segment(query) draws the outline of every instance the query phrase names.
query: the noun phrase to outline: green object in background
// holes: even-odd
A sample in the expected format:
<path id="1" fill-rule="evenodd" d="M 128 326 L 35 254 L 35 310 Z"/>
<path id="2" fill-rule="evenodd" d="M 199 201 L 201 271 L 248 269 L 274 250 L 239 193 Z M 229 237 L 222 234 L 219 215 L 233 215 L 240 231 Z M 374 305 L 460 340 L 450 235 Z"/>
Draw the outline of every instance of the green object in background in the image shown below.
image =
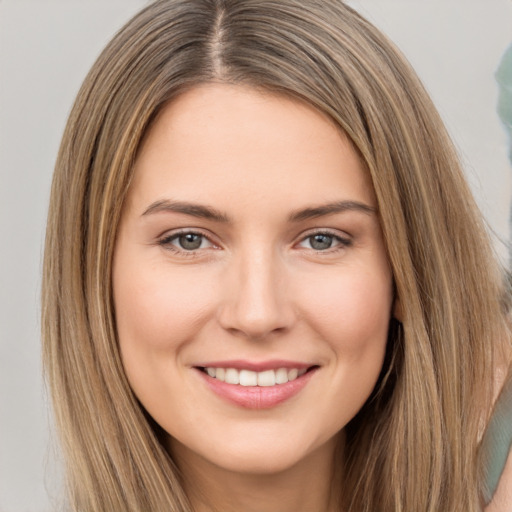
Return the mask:
<path id="1" fill-rule="evenodd" d="M 512 449 L 512 381 L 509 381 L 501 393 L 495 405 L 494 411 L 482 442 L 482 447 L 485 479 L 483 491 L 486 504 L 490 502 L 498 486 L 499 480 L 506 464 L 509 453 Z M 506 51 L 502 58 L 495 77 L 499 85 L 499 95 L 497 109 L 498 114 L 507 132 L 509 139 L 509 157 L 512 164 L 512 43 Z M 512 210 L 511 208 L 510 224 L 512 241 Z M 511 259 L 512 264 L 512 245 L 510 245 Z"/>
<path id="2" fill-rule="evenodd" d="M 512 45 L 510 45 L 506 51 L 502 59 L 495 76 L 499 86 L 500 90 L 497 109 L 499 116 L 502 121 L 509 136 L 509 157 L 512 164 Z"/>
<path id="3" fill-rule="evenodd" d="M 509 143 L 509 159 L 512 165 L 512 43 L 505 52 L 501 60 L 499 67 L 495 74 L 496 80 L 499 86 L 499 95 L 498 99 L 497 112 L 508 135 Z M 509 218 L 509 260 L 510 276 L 512 280 L 512 206 L 511 204 Z"/>
<path id="4" fill-rule="evenodd" d="M 489 425 L 482 441 L 482 446 L 485 477 L 483 491 L 485 503 L 488 504 L 491 500 L 498 486 L 499 480 L 505 467 L 510 450 L 512 450 L 512 380 L 509 380 L 501 392 L 494 409 Z"/>

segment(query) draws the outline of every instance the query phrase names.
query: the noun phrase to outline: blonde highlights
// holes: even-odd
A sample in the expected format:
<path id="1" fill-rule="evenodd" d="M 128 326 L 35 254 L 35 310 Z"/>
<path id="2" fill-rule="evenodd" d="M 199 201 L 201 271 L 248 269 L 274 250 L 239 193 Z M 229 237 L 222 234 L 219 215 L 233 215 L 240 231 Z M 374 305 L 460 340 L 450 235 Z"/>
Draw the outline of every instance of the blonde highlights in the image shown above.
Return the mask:
<path id="1" fill-rule="evenodd" d="M 48 221 L 43 284 L 43 327 L 44 363 L 67 465 L 69 495 L 73 510 L 146 511 L 168 510 L 183 512 L 191 510 L 177 468 L 158 440 L 159 431 L 130 391 L 118 350 L 111 284 L 111 266 L 117 228 L 139 146 L 161 108 L 187 88 L 213 81 L 243 84 L 306 101 L 331 117 L 352 141 L 372 178 L 402 316 L 390 332 L 388 360 L 380 387 L 348 427 L 342 487 L 345 509 L 355 511 L 479 511 L 478 437 L 481 420 L 490 409 L 495 341 L 509 339 L 501 301 L 504 295 L 502 279 L 479 214 L 462 175 L 457 157 L 433 105 L 410 67 L 386 38 L 340 0 L 159 0 L 147 7 L 122 29 L 102 53 L 83 84 L 69 118 L 56 165 Z"/>

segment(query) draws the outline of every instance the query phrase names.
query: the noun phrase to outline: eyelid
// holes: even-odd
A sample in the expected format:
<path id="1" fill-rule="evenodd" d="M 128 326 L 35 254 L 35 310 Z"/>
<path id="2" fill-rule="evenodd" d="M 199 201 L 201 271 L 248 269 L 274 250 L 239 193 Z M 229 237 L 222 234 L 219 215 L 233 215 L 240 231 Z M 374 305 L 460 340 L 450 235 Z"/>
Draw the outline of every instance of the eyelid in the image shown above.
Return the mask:
<path id="1" fill-rule="evenodd" d="M 312 236 L 319 235 L 327 235 L 332 237 L 336 239 L 340 244 L 322 251 L 311 248 L 310 250 L 316 253 L 327 253 L 346 248 L 352 245 L 353 241 L 351 236 L 345 233 L 329 228 L 315 228 L 302 233 L 301 234 L 298 240 L 294 245 L 298 245 L 302 243 Z"/>
<path id="2" fill-rule="evenodd" d="M 204 229 L 191 227 L 189 228 L 181 228 L 164 232 L 163 234 L 157 237 L 156 244 L 169 251 L 187 256 L 197 256 L 199 252 L 210 249 L 219 249 L 220 245 L 213 240 L 212 234 L 206 233 Z M 193 234 L 201 236 L 209 242 L 210 247 L 204 248 L 199 248 L 195 250 L 189 250 L 181 249 L 171 243 L 181 235 Z"/>
<path id="3" fill-rule="evenodd" d="M 213 240 L 213 236 L 202 228 L 189 227 L 166 231 L 157 238 L 156 244 L 167 250 L 182 255 L 189 256 L 198 256 L 200 252 L 212 249 L 219 249 L 222 247 Z M 332 247 L 323 250 L 319 250 L 312 248 L 300 247 L 316 253 L 330 253 L 347 248 L 352 244 L 352 237 L 344 232 L 330 228 L 313 228 L 300 234 L 297 240 L 293 245 L 298 246 L 309 238 L 318 235 L 326 235 L 334 238 L 339 243 Z M 209 242 L 210 246 L 205 248 L 200 248 L 192 250 L 181 249 L 171 243 L 180 236 L 188 234 L 193 234 L 201 236 Z"/>

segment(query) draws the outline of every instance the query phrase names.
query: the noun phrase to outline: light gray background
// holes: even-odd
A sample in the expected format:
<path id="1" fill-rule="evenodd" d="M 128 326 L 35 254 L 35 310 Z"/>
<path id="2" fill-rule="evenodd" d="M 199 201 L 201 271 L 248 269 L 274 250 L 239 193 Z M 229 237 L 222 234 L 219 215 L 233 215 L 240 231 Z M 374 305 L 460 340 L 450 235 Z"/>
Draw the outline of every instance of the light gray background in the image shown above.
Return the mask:
<path id="1" fill-rule="evenodd" d="M 39 339 L 39 303 L 41 259 L 47 203 L 52 170 L 65 120 L 82 79 L 101 49 L 115 31 L 147 1 L 140 0 L 0 0 L 0 398 L 0 512 L 45 512 L 56 508 L 59 485 L 59 459 L 55 441 L 51 436 L 51 422 L 41 377 Z M 351 0 L 352 4 L 385 31 L 407 55 L 430 91 L 458 146 L 471 184 L 484 213 L 497 235 L 496 247 L 502 258 L 506 259 L 505 242 L 508 238 L 508 214 L 512 185 L 512 170 L 507 159 L 507 140 L 496 113 L 497 89 L 493 76 L 502 54 L 512 39 L 512 0 Z"/>

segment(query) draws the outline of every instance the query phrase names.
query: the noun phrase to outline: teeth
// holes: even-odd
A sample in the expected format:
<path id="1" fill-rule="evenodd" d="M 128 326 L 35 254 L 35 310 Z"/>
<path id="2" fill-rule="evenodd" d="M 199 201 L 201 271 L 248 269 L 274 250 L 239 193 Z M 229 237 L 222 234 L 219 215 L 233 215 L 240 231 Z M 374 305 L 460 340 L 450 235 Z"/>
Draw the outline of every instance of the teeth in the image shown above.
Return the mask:
<path id="1" fill-rule="evenodd" d="M 275 384 L 275 371 L 273 370 L 269 370 L 267 371 L 259 372 L 257 375 L 257 384 L 260 386 L 274 386 Z"/>
<path id="2" fill-rule="evenodd" d="M 208 367 L 204 369 L 209 376 L 230 384 L 238 384 L 244 386 L 255 386 L 268 387 L 286 383 L 292 381 L 305 374 L 308 369 L 292 369 L 280 368 L 276 370 L 268 370 L 260 372 L 256 372 L 248 370 L 239 370 L 232 368 L 220 368 Z"/>
<path id="3" fill-rule="evenodd" d="M 241 370 L 240 373 L 240 377 L 239 379 L 240 385 L 245 386 L 256 386 L 258 383 L 258 376 L 256 372 L 247 370 Z"/>
<path id="4" fill-rule="evenodd" d="M 287 369 L 283 368 L 279 368 L 275 373 L 275 380 L 276 384 L 282 384 L 288 382 L 288 373 Z"/>
<path id="5" fill-rule="evenodd" d="M 298 370 L 296 369 L 290 369 L 292 370 L 288 370 L 288 380 L 290 381 L 295 380 L 298 376 Z"/>
<path id="6" fill-rule="evenodd" d="M 229 368 L 225 370 L 225 382 L 229 384 L 239 384 L 240 382 L 240 372 L 235 369 Z"/>

